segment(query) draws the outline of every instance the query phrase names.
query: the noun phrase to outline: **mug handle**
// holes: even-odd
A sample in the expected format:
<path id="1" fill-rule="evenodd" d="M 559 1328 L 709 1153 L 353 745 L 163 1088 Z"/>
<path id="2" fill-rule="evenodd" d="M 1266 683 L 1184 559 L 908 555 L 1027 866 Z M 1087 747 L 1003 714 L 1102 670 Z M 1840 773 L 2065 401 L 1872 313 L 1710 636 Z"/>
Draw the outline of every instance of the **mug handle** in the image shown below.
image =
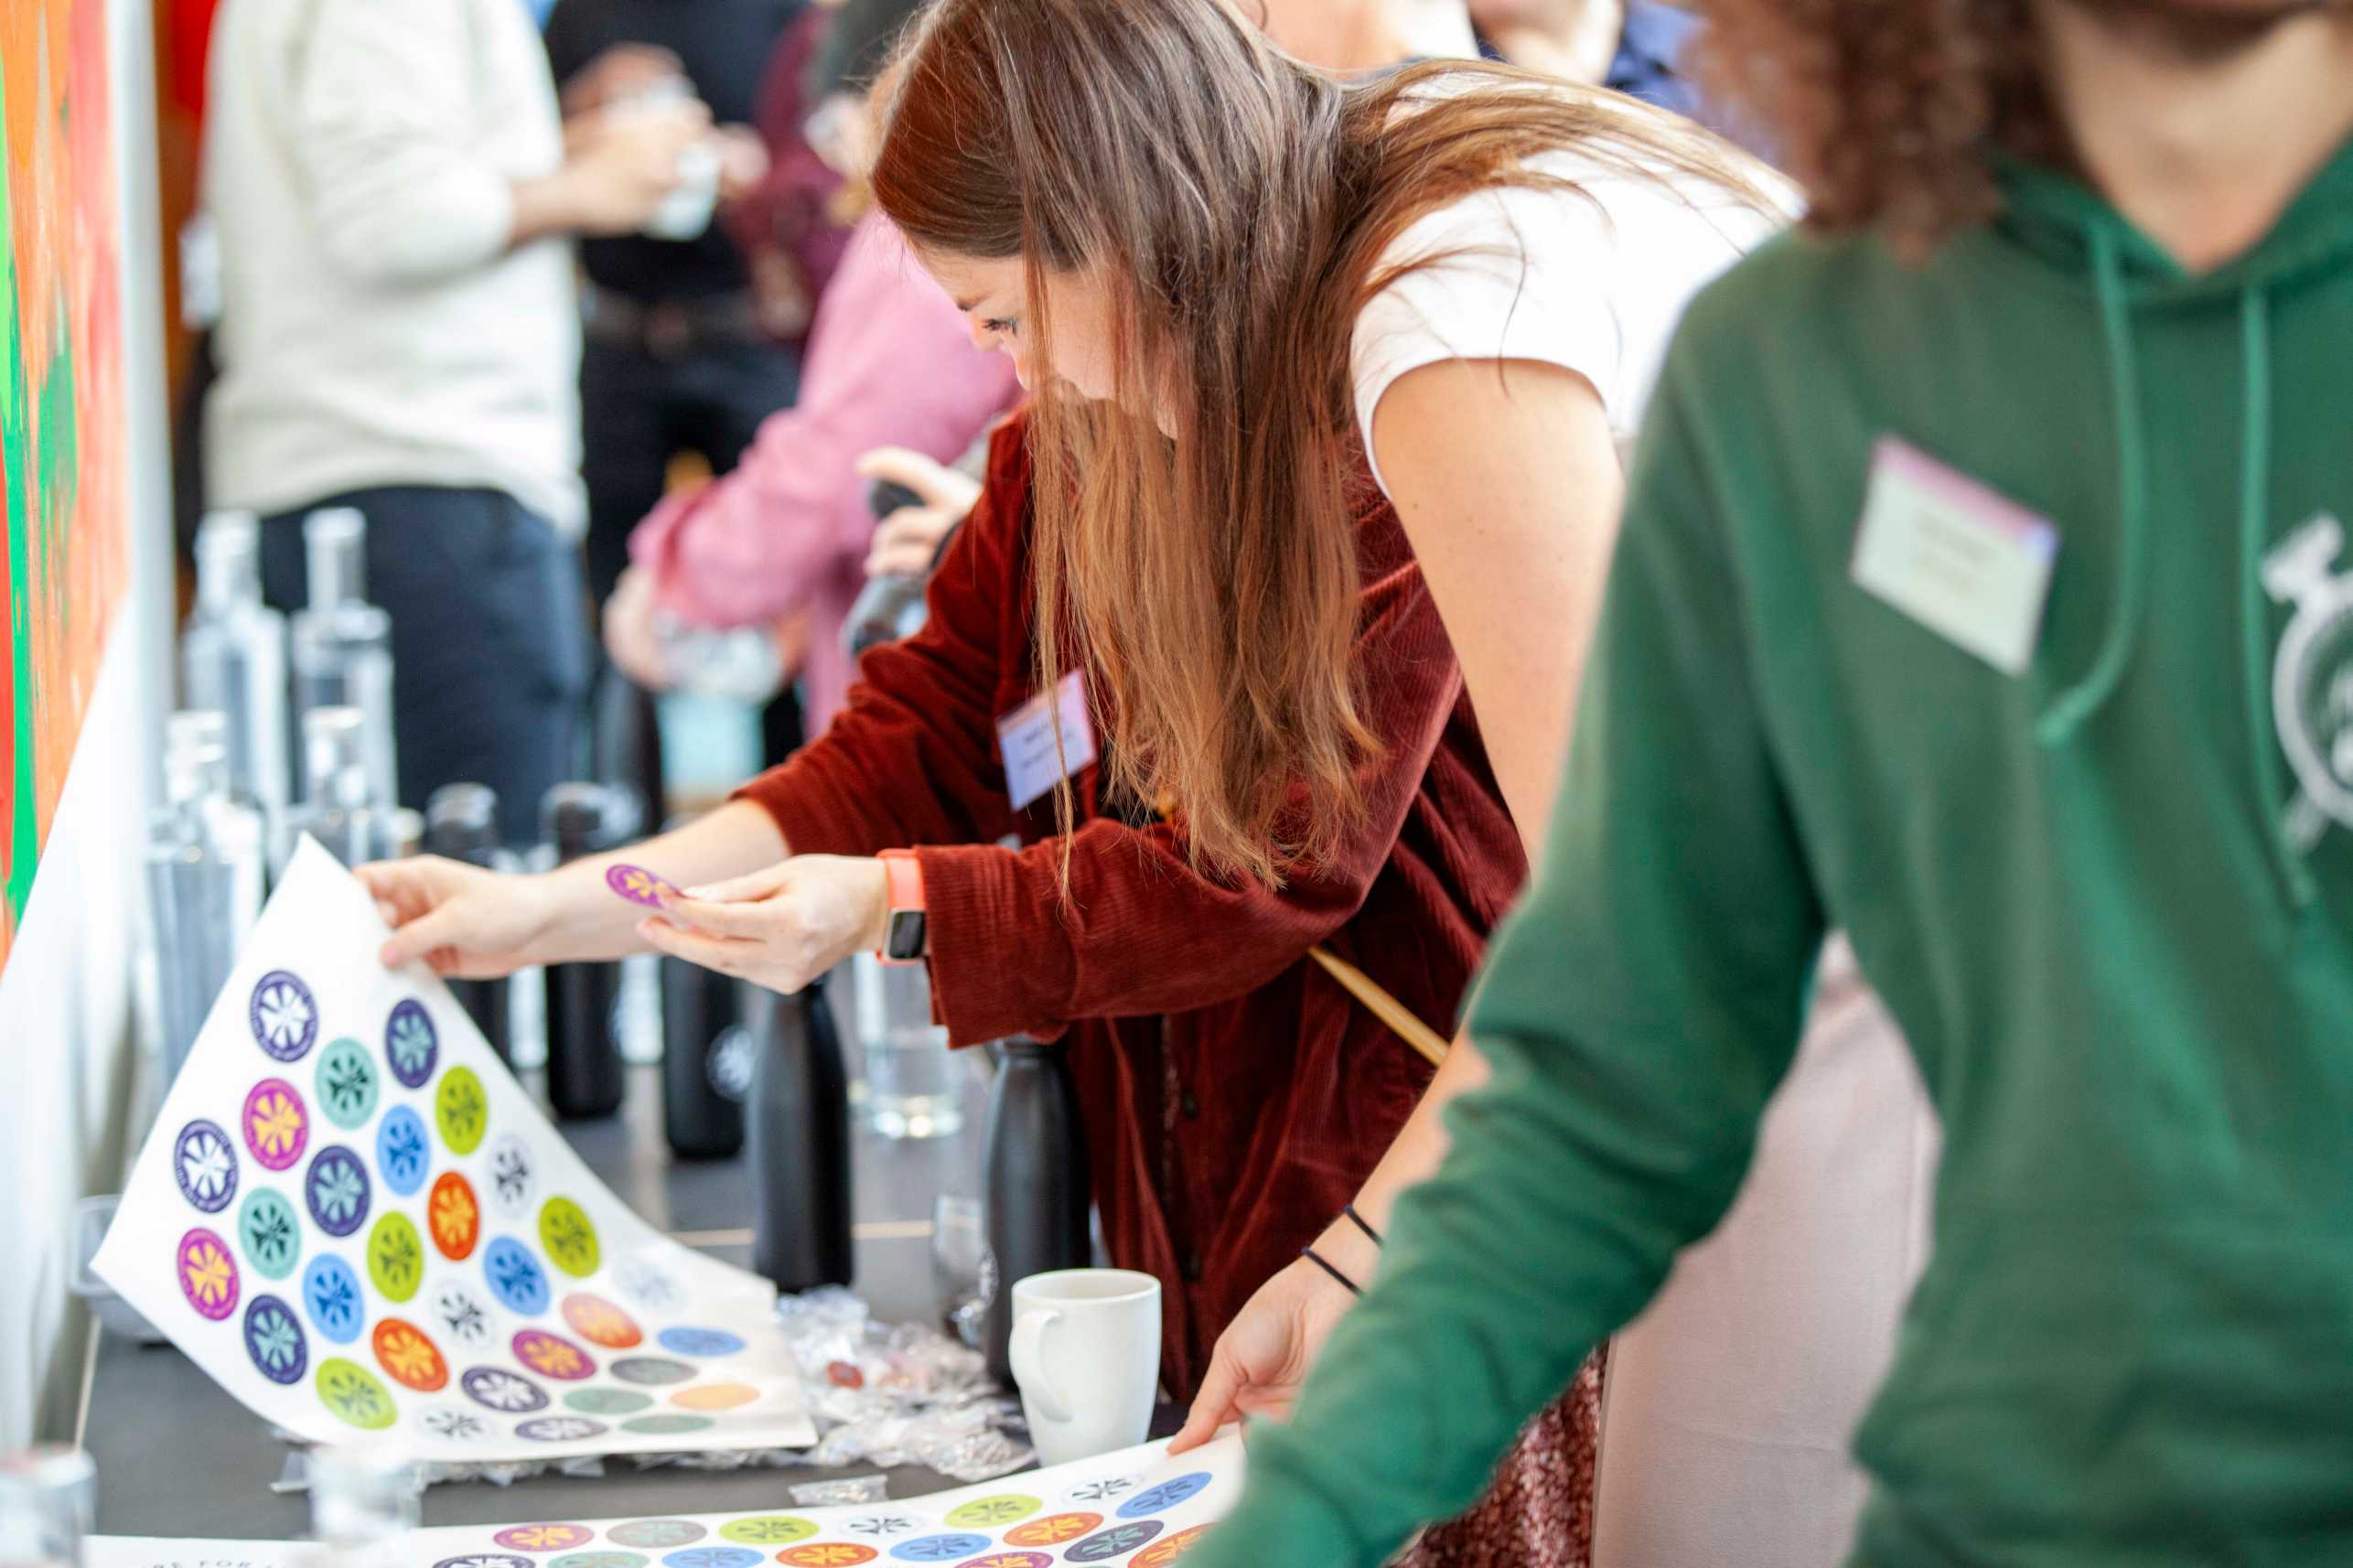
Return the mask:
<path id="1" fill-rule="evenodd" d="M 1008 1359 L 1016 1384 L 1036 1404 L 1039 1414 L 1050 1422 L 1070 1421 L 1070 1413 L 1054 1388 L 1044 1364 L 1041 1347 L 1046 1330 L 1063 1316 L 1057 1309 L 1040 1308 L 1019 1313 L 1015 1323 L 1008 1346 Z"/>

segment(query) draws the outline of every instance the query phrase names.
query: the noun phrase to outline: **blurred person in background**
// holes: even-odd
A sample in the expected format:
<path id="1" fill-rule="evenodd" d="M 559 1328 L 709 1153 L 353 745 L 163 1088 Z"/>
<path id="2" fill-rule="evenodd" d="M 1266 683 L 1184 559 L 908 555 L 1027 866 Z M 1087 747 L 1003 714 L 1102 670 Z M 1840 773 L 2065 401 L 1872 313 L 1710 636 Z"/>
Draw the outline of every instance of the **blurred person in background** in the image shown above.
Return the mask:
<path id="1" fill-rule="evenodd" d="M 447 781 L 479 780 L 499 791 L 510 837 L 529 837 L 543 789 L 576 774 L 587 655 L 576 545 L 584 521 L 577 416 L 578 316 L 569 238 L 634 231 L 677 187 L 682 156 L 707 134 L 707 114 L 690 103 L 626 119 L 592 113 L 566 129 L 537 31 L 518 0 L 225 0 L 215 19 L 201 200 L 219 230 L 221 266 L 220 376 L 207 403 L 208 504 L 263 514 L 263 592 L 274 606 L 297 608 L 306 600 L 301 518 L 321 505 L 354 505 L 368 517 L 368 594 L 391 613 L 401 797 L 414 805 Z"/>
<path id="2" fill-rule="evenodd" d="M 1010 362 L 975 346 L 960 313 L 909 255 L 886 219 L 865 212 L 817 304 L 799 402 L 768 418 L 735 468 L 703 488 L 664 500 L 637 530 L 629 546 L 635 562 L 605 607 L 605 642 L 617 665 L 644 685 L 665 687 L 676 679 L 657 620 L 714 629 L 800 619 L 800 694 L 810 736 L 819 735 L 843 705 L 854 671 L 843 643 L 843 625 L 862 587 L 876 523 L 861 457 L 885 446 L 907 454 L 882 466 L 924 478 L 915 462 L 943 465 L 962 456 L 1020 396 Z M 868 149 L 864 83 L 821 80 L 810 84 L 822 112 L 798 126 L 845 184 L 830 209 L 839 214 L 863 203 Z M 917 5 L 905 0 L 895 7 L 866 5 L 833 14 L 834 27 L 863 27 L 873 35 L 865 46 L 837 44 L 819 58 L 865 70 Z M 951 475 L 925 481 L 968 498 Z M 770 736 L 771 756 L 790 748 Z"/>
<path id="3" fill-rule="evenodd" d="M 668 101 L 693 100 L 704 104 L 715 124 L 716 168 L 703 166 L 699 190 L 636 231 L 586 239 L 577 249 L 586 283 L 580 394 L 588 519 L 586 550 L 589 593 L 601 604 L 626 566 L 628 532 L 661 498 L 672 458 L 692 450 L 718 470 L 733 464 L 765 417 L 794 401 L 808 311 L 787 289 L 755 293 L 755 256 L 768 244 L 729 220 L 735 205 L 761 189 L 771 162 L 753 123 L 763 73 L 803 0 L 558 0 L 548 18 L 544 44 L 569 116 L 636 113 Z"/>

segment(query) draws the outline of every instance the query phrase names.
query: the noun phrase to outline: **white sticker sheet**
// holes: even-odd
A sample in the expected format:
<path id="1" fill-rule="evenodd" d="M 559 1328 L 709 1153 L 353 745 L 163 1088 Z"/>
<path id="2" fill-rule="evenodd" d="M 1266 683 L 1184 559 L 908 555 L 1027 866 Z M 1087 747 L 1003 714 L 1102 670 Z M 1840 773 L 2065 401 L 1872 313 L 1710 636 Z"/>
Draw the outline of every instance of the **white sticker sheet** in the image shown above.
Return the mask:
<path id="1" fill-rule="evenodd" d="M 747 1513 L 429 1529 L 415 1532 L 407 1558 L 422 1568 L 753 1568 L 774 1562 L 787 1568 L 899 1568 L 900 1564 L 946 1563 L 962 1568 L 1056 1568 L 1061 1564 L 1161 1568 L 1176 1563 L 1240 1498 L 1243 1468 L 1242 1440 L 1231 1432 L 1199 1449 L 1171 1460 L 1163 1443 L 908 1500 Z M 302 1568 L 303 1544 L 100 1537 L 85 1544 L 86 1568 Z"/>
<path id="2" fill-rule="evenodd" d="M 593 1176 L 495 1055 L 446 987 L 421 965 L 388 972 L 375 956 L 388 932 L 366 890 L 319 845 L 305 840 L 251 937 L 142 1150 L 93 1270 L 254 1414 L 306 1441 L 332 1443 L 394 1432 L 418 1459 L 461 1465 L 624 1454 L 807 1447 L 816 1439 L 768 1281 L 685 1248 L 642 1221 Z"/>

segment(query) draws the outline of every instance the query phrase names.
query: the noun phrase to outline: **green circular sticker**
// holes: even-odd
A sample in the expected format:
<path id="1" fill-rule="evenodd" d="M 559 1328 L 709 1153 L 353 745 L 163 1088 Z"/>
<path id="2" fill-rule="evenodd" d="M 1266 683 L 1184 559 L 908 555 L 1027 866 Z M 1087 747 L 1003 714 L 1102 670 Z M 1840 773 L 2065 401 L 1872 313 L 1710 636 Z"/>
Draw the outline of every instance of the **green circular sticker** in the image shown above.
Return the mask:
<path id="1" fill-rule="evenodd" d="M 378 1219 L 371 1230 L 366 1253 L 370 1275 L 379 1291 L 390 1301 L 401 1304 L 413 1298 L 422 1283 L 424 1259 L 421 1237 L 412 1222 L 399 1212 L 386 1212 Z"/>
<path id="2" fill-rule="evenodd" d="M 291 1203 L 273 1188 L 256 1187 L 249 1193 L 239 1212 L 237 1236 L 245 1260 L 257 1274 L 271 1280 L 284 1279 L 292 1273 L 301 1256 L 302 1229 L 300 1219 Z"/>
<path id="3" fill-rule="evenodd" d="M 992 1529 L 1012 1524 L 1035 1513 L 1043 1506 L 1040 1499 L 1026 1496 L 1008 1494 L 975 1499 L 961 1506 L 945 1516 L 947 1525 L 962 1528 Z"/>
<path id="4" fill-rule="evenodd" d="M 672 1435 L 700 1432 L 710 1428 L 716 1423 L 708 1417 L 662 1413 L 641 1416 L 621 1423 L 621 1430 L 633 1434 L 650 1435 Z"/>
<path id="5" fill-rule="evenodd" d="M 331 1042 L 319 1056 L 315 1079 L 316 1096 L 327 1118 L 340 1129 L 355 1129 L 365 1123 L 376 1110 L 381 1075 L 364 1046 L 356 1040 L 346 1036 Z"/>
<path id="6" fill-rule="evenodd" d="M 443 1074 L 435 1096 L 436 1118 L 441 1135 L 452 1152 L 460 1155 L 469 1155 L 480 1144 L 487 1130 L 489 1108 L 486 1093 L 477 1075 L 467 1068 L 455 1065 Z"/>
<path id="7" fill-rule="evenodd" d="M 585 1212 L 574 1201 L 561 1197 L 549 1199 L 542 1208 L 538 1231 L 546 1255 L 560 1268 L 575 1277 L 585 1278 L 596 1273 L 601 1254 L 595 1228 Z"/>
<path id="8" fill-rule="evenodd" d="M 319 1363 L 314 1384 L 322 1402 L 331 1412 L 352 1426 L 376 1432 L 392 1426 L 397 1412 L 392 1400 L 381 1382 L 366 1369 L 349 1360 L 334 1357 Z"/>
<path id="9" fill-rule="evenodd" d="M 770 1515 L 742 1519 L 719 1528 L 718 1533 L 722 1539 L 737 1543 L 765 1546 L 787 1545 L 815 1534 L 818 1528 L 813 1521 L 794 1516 Z"/>
<path id="10" fill-rule="evenodd" d="M 646 1410 L 654 1403 L 652 1396 L 632 1391 L 603 1387 L 594 1387 L 574 1391 L 564 1395 L 563 1402 L 569 1408 L 585 1413 L 599 1415 L 627 1415 Z"/>

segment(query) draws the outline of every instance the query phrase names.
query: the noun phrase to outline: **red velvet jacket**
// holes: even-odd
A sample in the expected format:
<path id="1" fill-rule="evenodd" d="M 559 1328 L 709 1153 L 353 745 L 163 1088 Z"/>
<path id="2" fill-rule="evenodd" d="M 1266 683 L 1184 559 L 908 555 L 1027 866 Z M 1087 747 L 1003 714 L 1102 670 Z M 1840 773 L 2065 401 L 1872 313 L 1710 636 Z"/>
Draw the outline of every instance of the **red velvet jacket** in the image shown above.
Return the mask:
<path id="1" fill-rule="evenodd" d="M 822 737 L 743 789 L 772 813 L 793 852 L 860 854 L 916 845 L 925 881 L 934 1004 L 957 1045 L 1022 1033 L 1065 1041 L 1079 1086 L 1104 1232 L 1114 1261 L 1165 1282 L 1164 1374 L 1172 1394 L 1190 1397 L 1216 1337 L 1251 1294 L 1338 1213 L 1391 1141 L 1431 1077 L 1427 1064 L 1305 956 L 1318 942 L 1357 964 L 1435 1029 L 1449 1032 L 1487 935 L 1526 875 L 1520 840 L 1490 774 L 1451 647 L 1393 510 L 1373 492 L 1359 515 L 1366 585 L 1357 651 L 1384 757 L 1370 770 L 1366 821 L 1328 865 L 1281 889 L 1204 878 L 1188 866 L 1180 826 L 1108 809 L 1091 766 L 1076 781 L 1069 901 L 1061 898 L 1054 797 L 1013 811 L 997 752 L 995 720 L 1033 694 L 1026 461 L 1018 421 L 995 438 L 984 496 L 936 572 L 924 630 L 866 655 L 848 708 Z"/>

